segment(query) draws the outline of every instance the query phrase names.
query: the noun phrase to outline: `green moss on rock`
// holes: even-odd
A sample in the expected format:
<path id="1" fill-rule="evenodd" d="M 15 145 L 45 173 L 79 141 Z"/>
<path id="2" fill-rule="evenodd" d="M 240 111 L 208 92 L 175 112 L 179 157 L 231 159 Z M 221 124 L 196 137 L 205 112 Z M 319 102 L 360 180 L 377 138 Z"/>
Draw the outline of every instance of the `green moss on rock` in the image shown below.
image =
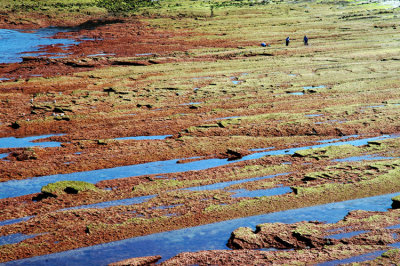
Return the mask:
<path id="1" fill-rule="evenodd" d="M 42 193 L 55 195 L 64 193 L 71 194 L 78 194 L 79 192 L 91 190 L 92 191 L 96 191 L 97 187 L 93 184 L 81 181 L 58 181 L 60 182 L 51 183 L 47 185 L 42 187 L 41 191 Z"/>

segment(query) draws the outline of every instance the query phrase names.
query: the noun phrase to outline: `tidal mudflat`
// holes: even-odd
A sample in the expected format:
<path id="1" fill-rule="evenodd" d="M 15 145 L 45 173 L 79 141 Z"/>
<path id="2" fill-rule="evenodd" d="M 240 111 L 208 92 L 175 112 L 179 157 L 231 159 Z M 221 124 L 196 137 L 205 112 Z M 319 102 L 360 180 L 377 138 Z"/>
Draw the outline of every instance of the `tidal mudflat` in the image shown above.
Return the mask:
<path id="1" fill-rule="evenodd" d="M 277 1 L 158 1 L 123 16 L 115 16 L 91 0 L 23 4 L 22 0 L 11 3 L 0 0 L 1 41 L 7 41 L 7 49 L 19 50 L 0 59 L 0 243 L 0 263 L 67 263 L 72 260 L 66 254 L 73 254 L 75 265 L 102 265 L 131 258 L 143 264 L 159 261 L 167 265 L 180 264 L 257 263 L 343 263 L 368 259 L 378 263 L 391 263 L 399 258 L 396 222 L 400 217 L 395 202 L 391 210 L 391 199 L 400 193 L 400 94 L 398 77 L 400 10 L 392 1 L 299 1 L 295 2 Z M 266 231 L 292 244 L 283 247 L 264 237 Z M 305 34 L 308 38 L 308 46 L 302 42 Z M 287 212 L 297 220 L 287 220 Z M 281 236 L 276 228 L 286 229 Z"/>

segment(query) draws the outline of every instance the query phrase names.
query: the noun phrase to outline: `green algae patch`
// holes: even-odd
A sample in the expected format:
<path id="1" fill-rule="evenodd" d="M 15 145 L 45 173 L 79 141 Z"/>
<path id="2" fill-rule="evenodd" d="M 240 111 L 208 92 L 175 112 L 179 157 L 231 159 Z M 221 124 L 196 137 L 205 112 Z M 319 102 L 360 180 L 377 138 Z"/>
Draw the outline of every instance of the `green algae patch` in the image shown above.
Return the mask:
<path id="1" fill-rule="evenodd" d="M 58 181 L 60 182 L 51 183 L 47 185 L 42 187 L 41 192 L 47 194 L 55 195 L 64 193 L 71 194 L 78 194 L 79 192 L 86 191 L 97 191 L 98 189 L 95 185 L 87 182 L 79 181 Z"/>
<path id="2" fill-rule="evenodd" d="M 370 189 L 374 187 L 384 190 L 391 188 L 395 188 L 400 186 L 400 183 L 398 178 L 400 171 L 400 167 L 397 166 L 397 162 L 393 163 L 383 163 L 376 163 L 381 167 L 375 167 L 374 177 L 364 180 L 362 177 L 366 174 L 361 172 L 360 173 L 360 177 L 361 181 L 356 183 L 358 188 L 363 188 Z M 357 194 L 354 188 L 354 182 L 347 182 L 344 179 L 345 183 L 328 183 L 320 185 L 309 187 L 295 186 L 291 187 L 293 191 L 296 195 L 317 195 L 325 192 L 325 196 L 332 195 L 336 194 L 336 196 L 341 195 L 348 193 L 353 194 Z M 381 172 L 378 176 L 377 172 Z"/>
<path id="3" fill-rule="evenodd" d="M 393 250 L 389 250 L 382 254 L 381 257 L 388 258 L 394 258 L 399 257 L 400 253 L 400 250 L 398 249 L 391 249 Z"/>
<path id="4" fill-rule="evenodd" d="M 310 149 L 296 151 L 293 155 L 293 157 L 300 157 L 313 158 L 318 160 L 326 158 L 335 158 L 344 157 L 351 154 L 358 154 L 356 153 L 360 150 L 359 148 L 352 145 L 346 144 L 345 145 L 335 146 L 330 146 L 322 148 Z"/>
<path id="5" fill-rule="evenodd" d="M 320 232 L 317 228 L 319 227 L 313 224 L 300 224 L 302 225 L 298 225 L 295 230 L 292 231 L 293 234 L 296 234 L 302 236 L 309 236 L 316 235 L 320 234 Z"/>
<path id="6" fill-rule="evenodd" d="M 245 239 L 257 239 L 258 237 L 253 231 L 251 228 L 247 227 L 241 227 L 237 229 L 231 234 L 233 234 L 237 237 Z"/>

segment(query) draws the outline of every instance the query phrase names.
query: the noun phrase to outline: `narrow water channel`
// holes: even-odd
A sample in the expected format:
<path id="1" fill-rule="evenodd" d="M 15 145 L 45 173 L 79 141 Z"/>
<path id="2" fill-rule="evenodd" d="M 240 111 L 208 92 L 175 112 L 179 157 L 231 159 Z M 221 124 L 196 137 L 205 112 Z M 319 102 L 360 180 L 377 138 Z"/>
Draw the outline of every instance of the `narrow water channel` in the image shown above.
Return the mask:
<path id="1" fill-rule="evenodd" d="M 38 146 L 39 147 L 60 147 L 61 143 L 59 142 L 54 141 L 40 142 L 33 142 L 35 141 L 56 136 L 61 136 L 65 134 L 50 134 L 48 135 L 32 136 L 23 138 L 9 137 L 0 138 L 0 148 L 22 148 Z"/>
<path id="2" fill-rule="evenodd" d="M 20 196 L 40 192 L 42 187 L 50 183 L 64 180 L 77 181 L 84 181 L 92 183 L 96 183 L 103 180 L 107 180 L 144 175 L 163 174 L 207 169 L 227 165 L 236 162 L 257 159 L 267 156 L 284 155 L 291 155 L 300 150 L 348 144 L 356 146 L 366 145 L 369 141 L 373 141 L 392 138 L 398 138 L 400 135 L 383 135 L 378 137 L 353 140 L 337 141 L 338 139 L 331 140 L 336 142 L 332 143 L 326 142 L 311 146 L 279 150 L 274 150 L 255 153 L 244 157 L 240 160 L 230 161 L 227 159 L 212 159 L 202 160 L 185 163 L 176 163 L 181 159 L 176 159 L 172 160 L 153 162 L 142 164 L 95 170 L 91 171 L 79 172 L 38 177 L 22 180 L 13 180 L 0 183 L 0 199 Z"/>
<path id="3" fill-rule="evenodd" d="M 263 223 L 281 222 L 284 223 L 293 223 L 301 221 L 324 221 L 330 223 L 335 223 L 343 218 L 349 211 L 354 210 L 385 211 L 391 207 L 391 198 L 400 194 L 400 193 L 394 193 L 385 195 L 309 207 L 236 219 L 178 230 L 149 235 L 83 248 L 10 262 L 5 263 L 5 265 L 106 265 L 109 263 L 134 257 L 161 255 L 164 261 L 182 252 L 192 252 L 204 250 L 218 250 L 227 249 L 226 244 L 232 231 L 240 227 L 246 226 L 255 228 L 256 225 Z"/>

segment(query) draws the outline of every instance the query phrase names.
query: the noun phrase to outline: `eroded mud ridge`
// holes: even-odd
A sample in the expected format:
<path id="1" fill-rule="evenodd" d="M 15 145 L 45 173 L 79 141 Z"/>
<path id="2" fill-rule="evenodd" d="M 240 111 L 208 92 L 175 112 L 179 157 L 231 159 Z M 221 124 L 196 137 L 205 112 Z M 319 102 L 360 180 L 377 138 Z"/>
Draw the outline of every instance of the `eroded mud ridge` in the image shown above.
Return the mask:
<path id="1" fill-rule="evenodd" d="M 400 192 L 400 95 L 398 73 L 398 10 L 393 6 L 361 1 L 330 3 L 308 1 L 288 4 L 280 1 L 244 1 L 240 4 L 221 3 L 213 9 L 201 1 L 181 1 L 179 6 L 173 1 L 147 9 L 144 16 L 118 18 L 85 16 L 63 22 L 46 15 L 45 9 L 32 15 L 35 23 L 23 20 L 14 13 L 0 19 L 5 28 L 36 29 L 40 26 L 68 26 L 51 38 L 69 39 L 72 45 L 39 46 L 40 56 L 23 56 L 20 63 L 0 63 L 0 262 L 17 263 L 22 259 L 42 260 L 42 256 L 79 248 L 97 249 L 99 244 L 151 236 L 173 230 L 183 230 L 218 222 L 336 202 L 340 202 Z M 267 224 L 262 221 L 257 229 L 241 228 L 234 231 L 228 247 L 245 249 L 186 253 L 163 262 L 167 264 L 270 263 L 321 262 L 381 251 L 376 263 L 394 261 L 398 256 L 391 245 L 396 243 L 397 229 L 387 229 L 398 221 L 398 210 L 379 213 L 355 211 L 336 224 L 317 222 L 300 222 L 296 224 Z M 145 263 L 157 262 L 159 254 L 149 247 L 140 254 L 119 253 L 103 264 L 138 257 Z M 342 233 L 364 231 L 343 239 L 329 238 L 332 229 Z M 265 248 L 296 249 L 291 251 L 248 250 Z M 177 250 L 161 257 L 165 261 L 181 252 Z M 309 46 L 302 43 L 304 35 L 309 36 Z M 291 39 L 289 47 L 283 43 L 288 34 Z M 364 210 L 377 210 L 375 204 Z M 199 251 L 189 246 L 186 251 Z M 175 242 L 185 242 L 183 236 Z M 62 53 L 62 58 L 51 56 Z"/>

